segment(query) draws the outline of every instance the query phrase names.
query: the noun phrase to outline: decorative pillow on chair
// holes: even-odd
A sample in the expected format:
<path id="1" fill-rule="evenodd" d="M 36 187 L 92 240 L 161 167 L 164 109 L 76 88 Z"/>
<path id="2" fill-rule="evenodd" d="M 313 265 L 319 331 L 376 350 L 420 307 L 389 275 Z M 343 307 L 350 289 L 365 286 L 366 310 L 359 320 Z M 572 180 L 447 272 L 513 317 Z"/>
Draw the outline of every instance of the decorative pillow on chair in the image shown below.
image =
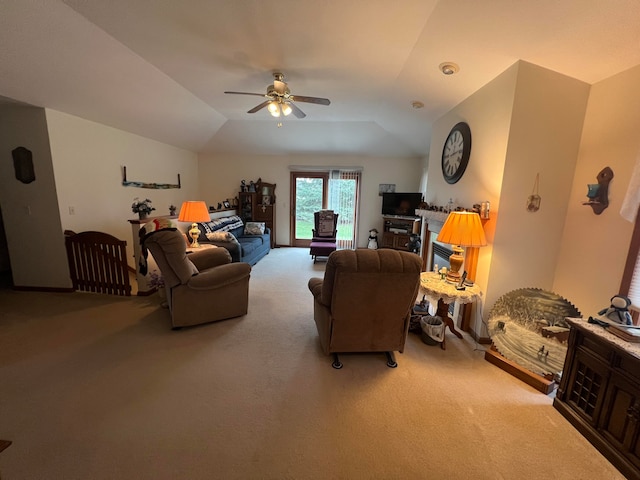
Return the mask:
<path id="1" fill-rule="evenodd" d="M 247 222 L 245 226 L 244 234 L 247 235 L 263 235 L 265 232 L 265 223 L 263 222 Z"/>

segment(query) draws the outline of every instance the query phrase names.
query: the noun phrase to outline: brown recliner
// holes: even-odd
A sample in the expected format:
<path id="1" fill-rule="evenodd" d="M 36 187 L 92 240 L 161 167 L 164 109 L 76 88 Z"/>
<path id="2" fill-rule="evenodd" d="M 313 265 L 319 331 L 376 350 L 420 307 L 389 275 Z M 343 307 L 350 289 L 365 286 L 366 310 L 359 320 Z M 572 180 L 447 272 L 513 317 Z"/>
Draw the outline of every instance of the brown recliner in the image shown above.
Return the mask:
<path id="1" fill-rule="evenodd" d="M 175 229 L 167 229 L 153 232 L 145 236 L 142 245 L 151 252 L 163 276 L 166 290 L 173 328 L 177 328 L 211 322 L 246 315 L 248 308 L 248 296 L 251 267 L 248 263 L 231 263 L 230 253 L 224 248 L 205 248 L 187 255 L 183 234 Z"/>
<path id="2" fill-rule="evenodd" d="M 314 297 L 314 317 L 323 351 L 334 356 L 333 367 L 339 369 L 343 366 L 336 354 L 350 352 L 385 352 L 387 356 L 387 366 L 396 367 L 393 351 L 403 352 L 410 321 L 411 310 L 418 292 L 422 262 L 420 257 L 413 253 L 388 249 L 359 249 L 355 250 L 340 250 L 330 254 L 323 279 L 311 278 L 307 284 Z"/>

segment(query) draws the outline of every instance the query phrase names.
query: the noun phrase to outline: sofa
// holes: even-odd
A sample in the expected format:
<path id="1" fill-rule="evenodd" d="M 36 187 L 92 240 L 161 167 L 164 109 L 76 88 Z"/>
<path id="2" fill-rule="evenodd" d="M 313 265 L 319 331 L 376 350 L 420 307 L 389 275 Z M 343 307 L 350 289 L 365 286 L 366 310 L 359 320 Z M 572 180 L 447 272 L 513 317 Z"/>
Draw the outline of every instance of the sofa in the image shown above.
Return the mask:
<path id="1" fill-rule="evenodd" d="M 198 223 L 200 234 L 198 242 L 202 244 L 210 244 L 226 248 L 229 252 L 233 262 L 246 262 L 253 266 L 270 251 L 271 232 L 262 222 L 243 222 L 239 216 L 234 215 L 211 220 L 211 221 Z"/>

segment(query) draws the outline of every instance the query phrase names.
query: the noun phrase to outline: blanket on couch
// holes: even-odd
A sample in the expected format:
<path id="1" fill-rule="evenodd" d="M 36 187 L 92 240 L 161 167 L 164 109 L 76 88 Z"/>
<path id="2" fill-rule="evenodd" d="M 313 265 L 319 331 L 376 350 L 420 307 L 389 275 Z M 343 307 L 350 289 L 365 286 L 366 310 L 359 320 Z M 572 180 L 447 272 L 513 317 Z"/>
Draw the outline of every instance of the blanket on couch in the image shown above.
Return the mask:
<path id="1" fill-rule="evenodd" d="M 233 262 L 244 262 L 254 265 L 270 251 L 270 231 L 263 224 L 256 222 L 249 222 L 245 224 L 239 216 L 235 215 L 198 223 L 201 233 L 198 239 L 199 243 L 207 243 L 226 248 L 231 255 Z"/>

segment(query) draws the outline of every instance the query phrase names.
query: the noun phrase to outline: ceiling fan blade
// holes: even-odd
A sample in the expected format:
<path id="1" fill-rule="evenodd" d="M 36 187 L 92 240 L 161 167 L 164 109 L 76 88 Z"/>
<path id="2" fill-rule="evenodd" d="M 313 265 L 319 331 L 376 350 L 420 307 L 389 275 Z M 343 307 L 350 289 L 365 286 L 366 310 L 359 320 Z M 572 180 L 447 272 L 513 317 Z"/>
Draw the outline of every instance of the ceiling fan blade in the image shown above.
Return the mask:
<path id="1" fill-rule="evenodd" d="M 255 113 L 260 110 L 267 106 L 271 101 L 272 100 L 268 100 L 258 105 L 247 112 L 248 113 Z"/>
<path id="2" fill-rule="evenodd" d="M 291 99 L 297 102 L 303 102 L 324 105 L 330 105 L 330 100 L 325 98 L 311 97 L 307 96 L 291 95 Z"/>
<path id="3" fill-rule="evenodd" d="M 223 92 L 226 94 L 232 94 L 249 95 L 265 97 L 267 96 L 264 94 L 254 93 L 244 92 L 228 91 Z"/>
<path id="4" fill-rule="evenodd" d="M 306 114 L 298 107 L 292 102 L 287 102 L 287 103 L 291 108 L 293 113 L 297 118 L 301 119 L 306 117 Z"/>

